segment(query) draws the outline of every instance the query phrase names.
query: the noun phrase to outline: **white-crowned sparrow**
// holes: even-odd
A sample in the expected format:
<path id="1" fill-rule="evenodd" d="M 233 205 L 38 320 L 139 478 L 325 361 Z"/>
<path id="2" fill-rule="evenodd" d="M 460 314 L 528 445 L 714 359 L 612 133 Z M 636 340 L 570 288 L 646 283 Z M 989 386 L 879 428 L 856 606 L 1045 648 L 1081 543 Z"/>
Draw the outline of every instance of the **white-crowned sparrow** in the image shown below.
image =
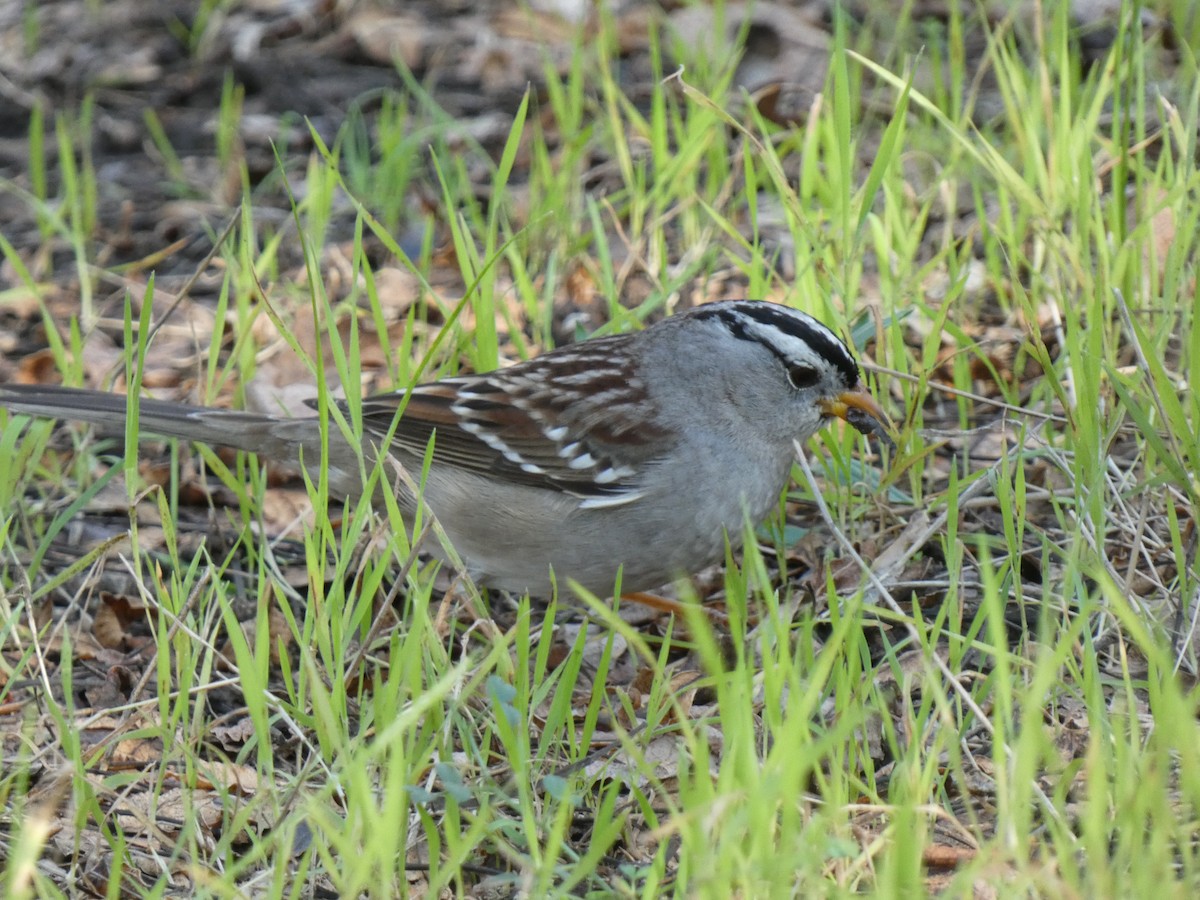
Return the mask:
<path id="1" fill-rule="evenodd" d="M 406 396 L 408 401 L 390 442 L 391 453 L 413 473 L 418 473 L 431 436 L 435 442 L 424 497 L 474 578 L 484 586 L 549 595 L 552 569 L 560 586 L 573 579 L 600 596 L 610 593 L 620 567 L 625 592 L 651 588 L 720 560 L 727 536 L 736 546 L 748 521 L 757 524 L 775 507 L 788 480 L 796 440 L 808 439 L 830 416 L 842 417 L 862 431 L 880 428 L 882 411 L 860 384 L 858 364 L 844 343 L 813 317 L 779 305 L 749 300 L 707 304 L 637 332 L 588 340 L 494 372 L 449 378 L 403 391 L 372 396 L 361 402 L 365 441 L 385 439 Z M 141 431 L 249 451 L 269 460 L 304 461 L 314 471 L 322 449 L 318 419 L 282 417 L 141 399 Z M 37 416 L 123 426 L 127 410 L 125 396 L 64 387 L 0 386 L 0 407 Z M 331 424 L 328 455 L 331 490 L 342 495 L 362 494 L 360 452 Z M 414 498 L 401 488 L 401 507 L 413 508 Z"/>

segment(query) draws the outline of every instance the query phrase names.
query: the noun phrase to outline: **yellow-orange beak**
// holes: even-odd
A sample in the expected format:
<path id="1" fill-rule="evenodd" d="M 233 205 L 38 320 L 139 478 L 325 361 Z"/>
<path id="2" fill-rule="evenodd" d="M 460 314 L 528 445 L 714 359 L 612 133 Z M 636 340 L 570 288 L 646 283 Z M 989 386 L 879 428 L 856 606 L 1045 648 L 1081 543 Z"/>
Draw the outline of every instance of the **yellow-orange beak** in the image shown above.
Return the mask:
<path id="1" fill-rule="evenodd" d="M 852 390 L 843 392 L 831 400 L 822 400 L 819 404 L 823 413 L 830 416 L 835 416 L 844 420 L 861 433 L 866 434 L 874 433 L 891 443 L 891 438 L 887 431 L 890 425 L 888 418 L 880 406 L 860 383 Z"/>

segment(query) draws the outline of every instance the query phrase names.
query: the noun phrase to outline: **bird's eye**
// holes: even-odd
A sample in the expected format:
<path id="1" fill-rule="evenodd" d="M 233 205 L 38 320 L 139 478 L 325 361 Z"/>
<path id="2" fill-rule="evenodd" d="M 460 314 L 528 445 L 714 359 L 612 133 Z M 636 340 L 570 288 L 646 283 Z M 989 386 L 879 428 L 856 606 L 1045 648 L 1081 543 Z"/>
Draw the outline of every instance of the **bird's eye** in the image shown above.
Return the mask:
<path id="1" fill-rule="evenodd" d="M 788 367 L 787 374 L 792 387 L 798 390 L 815 386 L 819 380 L 819 375 L 815 368 L 805 365 L 792 365 Z"/>

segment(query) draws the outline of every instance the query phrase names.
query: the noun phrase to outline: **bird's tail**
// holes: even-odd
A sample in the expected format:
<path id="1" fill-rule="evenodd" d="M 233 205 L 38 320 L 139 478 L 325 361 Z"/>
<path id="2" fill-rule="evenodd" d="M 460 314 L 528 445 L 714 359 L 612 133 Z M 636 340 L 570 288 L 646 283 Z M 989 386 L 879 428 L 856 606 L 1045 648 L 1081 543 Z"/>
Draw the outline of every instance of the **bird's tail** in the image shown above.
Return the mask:
<path id="1" fill-rule="evenodd" d="M 243 450 L 277 461 L 297 461 L 303 451 L 310 464 L 320 457 L 320 432 L 315 418 L 296 419 L 142 398 L 138 402 L 139 432 Z M 15 385 L 0 386 L 0 406 L 14 412 L 36 417 L 91 423 L 114 430 L 124 430 L 128 412 L 128 396 L 64 386 Z"/>

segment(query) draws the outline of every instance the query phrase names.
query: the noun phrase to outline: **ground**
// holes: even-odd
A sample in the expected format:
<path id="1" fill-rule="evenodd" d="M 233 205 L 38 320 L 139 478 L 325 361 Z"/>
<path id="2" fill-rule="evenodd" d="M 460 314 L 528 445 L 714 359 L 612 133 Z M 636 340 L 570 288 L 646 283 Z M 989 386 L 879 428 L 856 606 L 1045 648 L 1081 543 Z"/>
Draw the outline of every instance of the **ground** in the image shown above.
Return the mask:
<path id="1" fill-rule="evenodd" d="M 164 3 L 67 1 L 0 6 L 0 383 L 72 383 L 191 402 L 307 415 L 318 393 L 357 394 L 502 363 L 712 300 L 749 296 L 804 307 L 848 337 L 893 423 L 894 447 L 837 428 L 810 442 L 787 497 L 746 553 L 667 591 L 695 595 L 684 621 L 657 611 L 478 594 L 454 572 L 407 551 L 412 532 L 385 512 L 332 503 L 294 467 L 152 441 L 129 453 L 122 432 L 4 422 L 0 445 L 4 581 L 0 604 L 0 848 L 8 894 L 397 895 L 950 893 L 1120 896 L 1167 884 L 1182 897 L 1196 887 L 1195 524 L 1199 454 L 1193 389 L 1198 25 L 1185 4 L 909 4 L 794 4 Z"/>

